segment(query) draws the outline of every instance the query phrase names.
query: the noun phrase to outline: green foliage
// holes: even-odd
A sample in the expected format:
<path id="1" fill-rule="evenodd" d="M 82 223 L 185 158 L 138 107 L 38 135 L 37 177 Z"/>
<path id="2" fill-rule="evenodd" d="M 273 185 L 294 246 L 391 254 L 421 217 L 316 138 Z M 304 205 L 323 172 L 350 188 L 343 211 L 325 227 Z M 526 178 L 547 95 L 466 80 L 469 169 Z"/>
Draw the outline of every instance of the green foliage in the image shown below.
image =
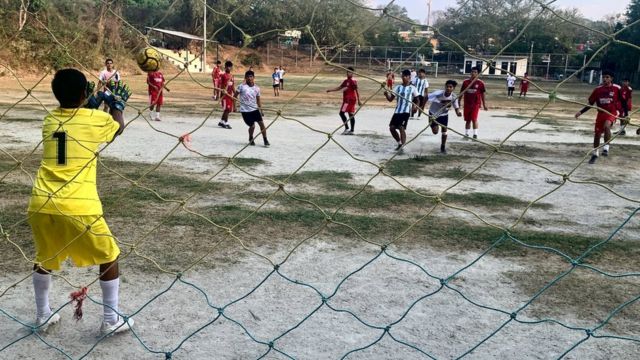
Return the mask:
<path id="1" fill-rule="evenodd" d="M 261 64 L 262 60 L 262 59 L 259 54 L 255 53 L 250 53 L 241 60 L 241 63 L 246 66 L 257 66 Z"/>

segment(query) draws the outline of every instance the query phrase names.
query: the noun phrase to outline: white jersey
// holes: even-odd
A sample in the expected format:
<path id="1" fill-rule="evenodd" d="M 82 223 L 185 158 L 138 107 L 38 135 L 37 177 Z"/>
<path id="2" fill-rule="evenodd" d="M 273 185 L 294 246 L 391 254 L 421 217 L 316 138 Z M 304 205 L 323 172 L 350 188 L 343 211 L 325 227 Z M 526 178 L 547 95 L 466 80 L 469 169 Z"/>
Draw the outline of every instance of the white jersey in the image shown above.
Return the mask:
<path id="1" fill-rule="evenodd" d="M 237 90 L 238 94 L 238 98 L 240 102 L 240 112 L 250 112 L 254 111 L 259 110 L 257 103 L 257 99 L 260 95 L 260 88 L 256 85 L 250 86 L 244 83 L 239 86 Z"/>
<path id="2" fill-rule="evenodd" d="M 429 86 L 428 80 L 426 78 L 422 79 L 418 77 L 415 81 L 415 85 L 419 96 L 424 96 L 425 91 Z"/>
<path id="3" fill-rule="evenodd" d="M 394 113 L 410 113 L 413 105 L 413 98 L 418 96 L 418 92 L 415 86 L 411 84 L 406 86 L 402 85 L 397 85 L 394 90 L 397 100 L 397 104 Z"/>
<path id="4" fill-rule="evenodd" d="M 285 72 L 285 70 L 283 69 L 279 69 L 278 71 L 278 75 L 280 80 L 284 78 Z"/>
<path id="5" fill-rule="evenodd" d="M 512 75 L 508 75 L 506 79 L 507 83 L 507 87 L 515 87 L 516 77 Z"/>
<path id="6" fill-rule="evenodd" d="M 449 96 L 446 96 L 444 90 L 436 90 L 438 91 L 431 92 L 428 96 L 428 100 L 431 104 L 429 108 L 429 112 L 435 115 L 442 116 L 447 114 L 451 106 L 455 109 L 459 109 L 459 103 L 456 94 L 452 92 Z"/>
<path id="7" fill-rule="evenodd" d="M 102 83 L 104 85 L 102 89 L 97 89 L 103 91 L 108 95 L 112 93 L 107 89 L 106 84 L 110 82 L 111 81 L 118 82 L 121 80 L 119 72 L 116 70 L 108 71 L 105 67 L 99 74 L 99 79 Z"/>
<path id="8" fill-rule="evenodd" d="M 413 71 L 411 71 L 411 84 L 415 85 L 416 83 L 417 76 L 417 72 Z"/>

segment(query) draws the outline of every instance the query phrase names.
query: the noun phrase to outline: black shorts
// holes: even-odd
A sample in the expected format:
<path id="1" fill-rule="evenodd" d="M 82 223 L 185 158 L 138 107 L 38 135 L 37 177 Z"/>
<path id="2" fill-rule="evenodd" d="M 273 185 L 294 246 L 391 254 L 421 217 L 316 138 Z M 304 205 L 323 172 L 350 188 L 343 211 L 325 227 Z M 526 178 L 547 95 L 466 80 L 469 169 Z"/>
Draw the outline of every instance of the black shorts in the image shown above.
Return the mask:
<path id="1" fill-rule="evenodd" d="M 425 102 L 425 97 L 423 95 L 419 95 L 418 97 L 417 95 L 417 100 L 415 102 L 418 106 L 422 108 L 424 106 Z"/>
<path id="2" fill-rule="evenodd" d="M 256 122 L 261 122 L 263 121 L 262 116 L 259 110 L 253 110 L 255 111 L 247 112 L 241 112 L 242 117 L 244 121 L 248 126 L 252 126 Z"/>
<path id="3" fill-rule="evenodd" d="M 447 127 L 448 125 L 448 114 L 444 114 L 446 115 L 440 115 L 439 117 L 435 118 L 433 122 L 429 125 L 431 125 L 431 127 L 435 127 L 439 125 L 443 127 Z M 430 119 L 431 118 L 435 115 L 430 112 L 429 115 Z"/>
<path id="4" fill-rule="evenodd" d="M 277 84 L 273 84 L 273 88 L 278 88 L 280 86 L 279 83 Z"/>
<path id="5" fill-rule="evenodd" d="M 405 129 L 407 128 L 407 124 L 410 116 L 410 113 L 394 113 L 389 124 L 389 126 L 393 128 L 398 129 L 401 127 Z"/>

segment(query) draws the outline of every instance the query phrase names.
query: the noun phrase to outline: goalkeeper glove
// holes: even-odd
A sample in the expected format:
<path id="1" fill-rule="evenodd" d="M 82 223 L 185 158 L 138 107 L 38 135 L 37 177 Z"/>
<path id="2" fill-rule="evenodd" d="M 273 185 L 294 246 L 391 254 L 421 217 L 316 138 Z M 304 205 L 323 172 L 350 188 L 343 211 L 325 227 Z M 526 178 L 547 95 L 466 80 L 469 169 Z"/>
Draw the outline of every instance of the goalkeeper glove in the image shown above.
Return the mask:
<path id="1" fill-rule="evenodd" d="M 104 100 L 110 108 L 114 108 L 123 111 L 126 105 L 127 101 L 132 93 L 129 87 L 125 84 L 120 82 L 116 85 L 114 82 L 110 82 L 107 86 L 111 93 L 110 95 L 104 95 Z"/>
<path id="2" fill-rule="evenodd" d="M 98 94 L 93 94 L 93 93 L 95 89 L 95 83 L 92 81 L 88 81 L 90 82 L 87 82 L 86 92 L 85 94 L 87 99 L 85 105 L 86 108 L 95 109 L 99 108 L 99 107 L 103 100 L 103 93 L 101 92 L 96 93 Z"/>

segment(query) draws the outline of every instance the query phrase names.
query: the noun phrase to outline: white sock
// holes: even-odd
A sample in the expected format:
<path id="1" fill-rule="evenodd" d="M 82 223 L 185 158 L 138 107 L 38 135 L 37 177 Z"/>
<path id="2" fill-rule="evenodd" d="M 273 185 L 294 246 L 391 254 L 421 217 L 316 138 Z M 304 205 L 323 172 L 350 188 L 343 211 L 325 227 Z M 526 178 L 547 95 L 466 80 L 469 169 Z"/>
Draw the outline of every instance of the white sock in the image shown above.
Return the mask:
<path id="1" fill-rule="evenodd" d="M 477 136 L 478 134 L 478 129 L 473 129 L 473 134 Z"/>
<path id="2" fill-rule="evenodd" d="M 469 129 L 465 129 L 465 135 L 468 136 L 469 134 Z"/>
<path id="3" fill-rule="evenodd" d="M 599 156 L 599 150 L 597 149 L 595 149 L 592 151 L 592 155 L 597 156 Z"/>
<path id="4" fill-rule="evenodd" d="M 156 112 L 156 118 L 159 119 L 160 119 L 160 112 Z"/>
<path id="5" fill-rule="evenodd" d="M 32 277 L 34 289 L 36 306 L 36 316 L 40 318 L 43 317 L 48 317 L 52 312 L 49 305 L 49 291 L 51 287 L 51 274 L 46 274 L 34 273 Z"/>
<path id="6" fill-rule="evenodd" d="M 609 145 L 607 144 L 603 146 L 603 150 L 608 152 L 609 150 Z"/>
<path id="7" fill-rule="evenodd" d="M 150 120 L 155 120 L 156 116 L 156 112 L 154 111 L 150 111 Z"/>
<path id="8" fill-rule="evenodd" d="M 117 312 L 118 310 L 119 278 L 115 278 L 117 279 L 106 281 L 100 281 L 100 285 L 102 290 L 104 318 L 104 321 L 110 324 L 115 324 L 118 318 Z"/>

